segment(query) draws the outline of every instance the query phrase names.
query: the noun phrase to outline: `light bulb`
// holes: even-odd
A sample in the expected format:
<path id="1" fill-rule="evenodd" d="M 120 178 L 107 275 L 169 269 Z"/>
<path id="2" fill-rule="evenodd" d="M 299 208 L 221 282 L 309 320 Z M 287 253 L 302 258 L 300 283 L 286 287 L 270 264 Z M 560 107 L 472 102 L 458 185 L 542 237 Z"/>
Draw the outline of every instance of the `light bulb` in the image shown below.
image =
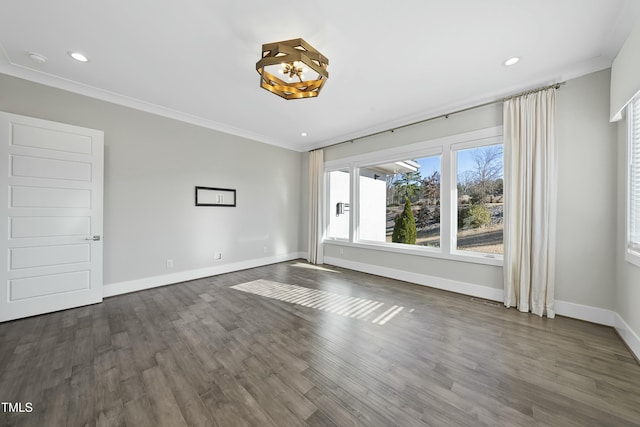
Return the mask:
<path id="1" fill-rule="evenodd" d="M 43 64 L 47 62 L 47 58 L 44 56 L 40 54 L 34 53 L 28 53 L 28 57 L 33 61 L 39 64 Z"/>
<path id="2" fill-rule="evenodd" d="M 76 52 L 69 52 L 69 55 L 74 59 L 77 61 L 82 62 L 88 62 L 88 58 L 84 55 L 82 53 Z"/>
<path id="3" fill-rule="evenodd" d="M 518 57 L 513 57 L 508 59 L 504 62 L 505 67 L 506 66 L 511 66 L 517 64 L 520 60 L 520 58 Z"/>

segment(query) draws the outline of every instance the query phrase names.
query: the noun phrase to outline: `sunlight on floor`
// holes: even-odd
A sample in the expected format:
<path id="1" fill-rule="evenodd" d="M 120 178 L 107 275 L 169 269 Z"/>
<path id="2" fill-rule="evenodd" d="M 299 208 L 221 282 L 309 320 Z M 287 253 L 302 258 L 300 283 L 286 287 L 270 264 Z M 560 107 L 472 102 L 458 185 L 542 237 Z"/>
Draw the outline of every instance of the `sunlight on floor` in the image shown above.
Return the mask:
<path id="1" fill-rule="evenodd" d="M 380 312 L 385 304 L 381 302 L 332 293 L 298 286 L 260 279 L 255 281 L 240 284 L 230 287 L 237 290 L 319 310 L 341 315 L 347 317 L 368 321 L 373 318 L 370 323 L 384 325 L 404 309 L 405 307 L 394 305 L 379 314 L 375 312 Z"/>
<path id="2" fill-rule="evenodd" d="M 298 263 L 294 263 L 290 266 L 301 268 L 311 269 L 316 270 L 328 272 L 339 273 L 338 271 L 329 269 L 321 266 L 296 262 Z"/>

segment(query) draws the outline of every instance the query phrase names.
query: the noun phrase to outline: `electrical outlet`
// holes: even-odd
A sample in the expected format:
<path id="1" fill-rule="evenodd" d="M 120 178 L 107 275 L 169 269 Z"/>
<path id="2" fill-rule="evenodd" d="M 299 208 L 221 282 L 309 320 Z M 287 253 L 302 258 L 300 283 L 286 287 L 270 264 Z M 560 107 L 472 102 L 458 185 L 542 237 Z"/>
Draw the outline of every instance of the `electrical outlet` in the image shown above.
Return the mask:
<path id="1" fill-rule="evenodd" d="M 166 268 L 169 269 L 173 268 L 173 260 L 171 259 L 167 259 L 166 262 Z"/>
<path id="2" fill-rule="evenodd" d="M 217 261 L 222 259 L 222 255 L 221 252 L 216 252 L 214 255 L 214 260 Z"/>
<path id="3" fill-rule="evenodd" d="M 263 253 L 266 254 L 268 253 L 268 248 L 269 247 L 265 246 L 263 248 Z"/>
<path id="4" fill-rule="evenodd" d="M 339 253 L 340 255 L 344 255 L 344 250 L 343 248 L 339 248 Z"/>

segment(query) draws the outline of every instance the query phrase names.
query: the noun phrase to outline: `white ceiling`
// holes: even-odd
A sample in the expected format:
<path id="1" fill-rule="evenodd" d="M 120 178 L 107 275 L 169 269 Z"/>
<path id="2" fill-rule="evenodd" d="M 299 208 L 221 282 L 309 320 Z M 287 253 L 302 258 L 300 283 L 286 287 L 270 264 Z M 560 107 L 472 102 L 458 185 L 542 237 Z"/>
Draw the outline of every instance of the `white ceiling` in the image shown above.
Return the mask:
<path id="1" fill-rule="evenodd" d="M 640 0 L 375 0 L 274 2 L 249 0 L 106 0 L 1 0 L 0 11 L 0 72 L 175 118 L 271 144 L 302 151 L 342 141 L 469 106 L 521 91 L 607 68 L 640 15 Z M 329 78 L 318 98 L 286 101 L 260 88 L 255 63 L 260 58 L 261 44 L 302 37 L 329 58 Z M 81 51 L 91 60 L 84 65 L 69 58 L 67 51 Z M 26 53 L 35 52 L 49 58 L 45 64 L 36 64 Z M 523 60 L 513 67 L 502 66 L 505 59 L 519 55 Z"/>

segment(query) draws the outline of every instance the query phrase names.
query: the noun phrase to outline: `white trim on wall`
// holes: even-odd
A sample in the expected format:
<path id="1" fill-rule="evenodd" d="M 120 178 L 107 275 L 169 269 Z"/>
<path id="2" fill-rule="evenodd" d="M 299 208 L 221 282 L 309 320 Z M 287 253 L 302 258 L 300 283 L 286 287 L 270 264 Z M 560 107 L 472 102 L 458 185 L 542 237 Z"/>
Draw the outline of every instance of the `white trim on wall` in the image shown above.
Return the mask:
<path id="1" fill-rule="evenodd" d="M 608 326 L 614 326 L 614 317 L 616 314 L 614 311 L 563 301 L 555 301 L 556 314 L 572 318 Z"/>
<path id="2" fill-rule="evenodd" d="M 389 268 L 331 257 L 325 257 L 325 264 L 333 265 L 354 270 L 421 285 L 494 301 L 503 302 L 503 290 L 486 286 L 457 281 L 428 275 Z M 613 311 L 590 306 L 556 300 L 556 314 L 607 326 L 617 325 L 614 319 L 617 314 Z M 635 335 L 631 329 L 627 326 L 628 335 Z"/>
<path id="3" fill-rule="evenodd" d="M 615 313 L 614 324 L 615 329 L 631 351 L 635 356 L 640 361 L 640 338 L 636 332 L 632 330 L 632 329 L 621 316 L 617 313 Z"/>
<path id="4" fill-rule="evenodd" d="M 130 108 L 202 127 L 283 148 L 299 152 L 307 151 L 311 146 L 301 147 L 297 145 L 287 144 L 273 137 L 256 133 L 227 124 L 179 111 L 160 105 L 120 94 L 96 87 L 65 79 L 49 74 L 43 73 L 20 65 L 2 61 L 3 57 L 0 46 L 0 73 L 23 79 L 40 84 Z"/>
<path id="5" fill-rule="evenodd" d="M 128 281 L 109 284 L 104 284 L 104 298 L 153 288 L 217 275 L 283 262 L 290 261 L 296 259 L 307 259 L 307 254 L 303 252 L 298 252 L 289 254 L 262 258 L 226 264 L 218 266 L 180 272 L 163 275 Z"/>
<path id="6" fill-rule="evenodd" d="M 421 285 L 463 294 L 500 302 L 503 300 L 503 290 L 480 285 L 467 283 L 438 277 L 384 267 L 337 258 L 325 256 L 324 263 L 353 270 Z"/>

